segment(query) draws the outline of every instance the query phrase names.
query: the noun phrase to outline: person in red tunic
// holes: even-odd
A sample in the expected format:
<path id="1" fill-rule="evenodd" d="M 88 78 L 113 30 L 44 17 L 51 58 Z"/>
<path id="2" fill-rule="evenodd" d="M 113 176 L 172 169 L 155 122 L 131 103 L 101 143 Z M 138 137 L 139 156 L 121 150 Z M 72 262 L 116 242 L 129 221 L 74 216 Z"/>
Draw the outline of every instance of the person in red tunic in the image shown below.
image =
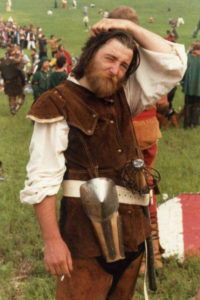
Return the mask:
<path id="1" fill-rule="evenodd" d="M 61 55 L 65 56 L 66 58 L 67 63 L 67 67 L 66 69 L 68 75 L 71 71 L 71 69 L 72 61 L 71 56 L 69 52 L 65 50 L 63 45 L 59 45 L 58 48 L 58 52 L 56 54 L 56 58 Z"/>
<path id="2" fill-rule="evenodd" d="M 67 5 L 67 1 L 66 0 L 62 0 L 62 8 L 64 8 L 65 9 Z"/>

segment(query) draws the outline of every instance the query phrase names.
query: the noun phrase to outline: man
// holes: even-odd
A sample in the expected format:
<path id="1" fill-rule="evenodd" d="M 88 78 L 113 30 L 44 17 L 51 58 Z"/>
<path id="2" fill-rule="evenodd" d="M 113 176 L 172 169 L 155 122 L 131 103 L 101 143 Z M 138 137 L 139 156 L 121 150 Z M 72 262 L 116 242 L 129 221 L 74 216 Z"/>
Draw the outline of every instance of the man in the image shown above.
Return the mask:
<path id="1" fill-rule="evenodd" d="M 8 95 L 9 102 L 9 106 L 11 114 L 15 115 L 20 108 L 24 102 L 25 97 L 24 92 L 25 78 L 24 74 L 20 65 L 21 63 L 21 53 L 17 53 L 15 49 L 12 46 L 6 53 L 5 58 L 2 59 L 0 65 L 0 69 L 4 83 L 4 91 L 6 95 Z"/>
<path id="2" fill-rule="evenodd" d="M 184 129 L 195 127 L 199 126 L 200 108 L 200 84 L 199 86 L 200 78 L 200 41 L 197 40 L 190 45 L 190 47 L 188 55 L 188 62 L 187 69 L 184 76 L 182 84 L 183 88 L 183 93 L 185 94 L 184 117 Z"/>
<path id="3" fill-rule="evenodd" d="M 134 128 L 138 144 L 143 155 L 145 164 L 147 167 L 154 168 L 155 159 L 157 152 L 157 143 L 159 138 L 161 138 L 161 134 L 158 121 L 156 117 L 156 106 L 152 105 L 138 115 L 133 119 Z M 155 259 L 155 267 L 158 268 L 162 267 L 161 257 L 159 243 L 158 226 L 157 222 L 157 218 L 156 197 L 152 189 L 153 198 L 152 201 L 152 205 L 150 205 L 150 212 L 152 231 L 153 243 Z M 139 25 L 139 21 L 137 17 L 134 9 L 126 6 L 120 6 L 109 13 L 109 18 L 116 19 L 126 19 L 131 21 Z M 141 267 L 140 272 L 145 272 L 145 264 L 143 263 Z M 152 184 L 152 178 L 150 178 L 148 183 Z"/>
<path id="4" fill-rule="evenodd" d="M 27 49 L 36 48 L 36 37 L 33 30 L 29 29 L 31 30 L 28 30 L 26 39 L 27 41 Z"/>
<path id="5" fill-rule="evenodd" d="M 34 100 L 35 100 L 43 93 L 49 89 L 50 83 L 49 76 L 50 78 L 49 61 L 48 57 L 42 57 L 38 65 L 38 69 L 37 70 L 34 74 L 32 80 L 32 85 Z"/>
<path id="6" fill-rule="evenodd" d="M 55 56 L 58 51 L 58 42 L 62 40 L 63 39 L 59 38 L 56 39 L 54 35 L 51 35 L 50 38 L 50 40 L 47 40 L 47 43 L 50 45 L 52 57 L 56 57 Z"/>
<path id="7" fill-rule="evenodd" d="M 84 15 L 83 20 L 83 22 L 87 31 L 89 30 L 89 19 L 88 15 Z"/>
<path id="8" fill-rule="evenodd" d="M 71 70 L 72 61 L 70 53 L 66 50 L 65 50 L 63 45 L 59 45 L 58 48 L 58 52 L 56 54 L 56 58 L 58 58 L 60 56 L 65 56 L 66 58 L 67 65 L 66 70 L 67 74 L 70 74 Z"/>
<path id="9" fill-rule="evenodd" d="M 66 70 L 66 60 L 65 56 L 59 56 L 57 59 L 56 63 L 56 67 L 57 67 L 56 71 L 51 73 L 50 76 L 50 89 L 54 88 L 55 87 L 60 84 L 60 83 L 66 79 L 67 79 L 68 76 L 65 70 Z"/>
<path id="10" fill-rule="evenodd" d="M 198 32 L 200 29 L 200 20 L 199 20 L 195 29 L 192 35 L 192 38 L 197 38 Z"/>
<path id="11" fill-rule="evenodd" d="M 73 79 L 67 81 L 56 88 L 46 93 L 36 102 L 27 116 L 36 121 L 31 150 L 31 157 L 28 167 L 28 178 L 25 189 L 21 193 L 21 202 L 33 203 L 42 229 L 45 244 L 44 251 L 45 266 L 50 273 L 58 276 L 56 299 L 98 300 L 103 299 L 129 299 L 133 296 L 136 280 L 144 249 L 144 241 L 150 234 L 151 229 L 140 205 L 127 204 L 129 200 L 139 196 L 147 187 L 144 181 L 143 171 L 138 165 L 140 154 L 133 130 L 130 110 L 133 115 L 159 99 L 181 78 L 185 70 L 186 56 L 182 46 L 170 45 L 160 37 L 129 21 L 108 19 L 104 19 L 92 27 L 91 32 L 93 36 L 87 41 L 79 61 L 73 71 Z M 128 197 L 118 195 L 120 203 L 119 213 L 122 219 L 122 228 L 126 258 L 113 263 L 107 263 L 102 254 L 101 247 L 95 235 L 91 222 L 83 210 L 80 198 L 79 184 L 96 177 L 106 177 L 112 179 L 119 187 L 119 191 L 124 186 L 128 186 L 135 192 Z M 65 172 L 64 195 L 61 206 L 60 233 L 56 217 L 56 195 Z M 141 62 L 137 70 L 140 52 Z M 38 143 L 38 138 L 44 142 Z M 68 164 L 65 168 L 65 159 Z M 136 46 L 135 40 L 140 46 Z"/>
<path id="12" fill-rule="evenodd" d="M 37 52 L 35 48 L 31 48 L 31 67 L 28 73 L 27 74 L 27 81 L 28 83 L 32 75 L 36 72 L 39 62 L 40 62 L 38 53 Z"/>
<path id="13" fill-rule="evenodd" d="M 44 35 L 40 36 L 42 37 L 38 37 L 39 54 L 39 56 L 40 60 L 42 57 L 47 57 L 47 43 L 46 36 Z"/>

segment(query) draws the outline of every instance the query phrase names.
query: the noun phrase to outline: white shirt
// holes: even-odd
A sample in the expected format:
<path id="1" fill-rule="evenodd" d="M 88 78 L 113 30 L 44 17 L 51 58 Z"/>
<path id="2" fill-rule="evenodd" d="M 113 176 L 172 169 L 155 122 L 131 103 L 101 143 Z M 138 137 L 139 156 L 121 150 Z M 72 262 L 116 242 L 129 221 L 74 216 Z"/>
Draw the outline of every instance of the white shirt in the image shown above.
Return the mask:
<path id="1" fill-rule="evenodd" d="M 69 127 L 63 117 L 63 120 L 51 123 L 43 123 L 35 122 L 33 134 L 30 146 L 30 159 L 27 166 L 27 179 L 25 182 L 25 187 L 20 193 L 20 199 L 22 203 L 36 204 L 41 202 L 46 196 L 55 195 L 58 191 L 66 170 L 64 152 L 68 146 L 68 141 Z M 136 72 L 130 76 L 124 88 L 128 103 L 130 107 L 132 115 L 136 115 L 148 106 L 153 104 L 159 100 L 171 90 L 183 77 L 187 64 L 187 57 L 183 45 L 167 42 L 172 45 L 172 50 L 169 54 L 154 52 L 140 48 L 140 56 L 141 60 L 140 65 Z M 77 80 L 70 78 L 74 81 L 78 84 Z"/>

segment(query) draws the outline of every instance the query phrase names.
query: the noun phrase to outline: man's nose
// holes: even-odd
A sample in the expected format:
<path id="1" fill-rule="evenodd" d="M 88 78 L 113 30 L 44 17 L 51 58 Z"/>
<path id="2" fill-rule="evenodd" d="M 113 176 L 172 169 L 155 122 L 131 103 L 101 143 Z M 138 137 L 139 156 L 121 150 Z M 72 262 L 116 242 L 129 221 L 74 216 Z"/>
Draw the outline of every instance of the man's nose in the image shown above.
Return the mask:
<path id="1" fill-rule="evenodd" d="M 115 63 L 114 63 L 111 68 L 110 70 L 113 75 L 118 75 L 119 71 L 119 64 Z"/>

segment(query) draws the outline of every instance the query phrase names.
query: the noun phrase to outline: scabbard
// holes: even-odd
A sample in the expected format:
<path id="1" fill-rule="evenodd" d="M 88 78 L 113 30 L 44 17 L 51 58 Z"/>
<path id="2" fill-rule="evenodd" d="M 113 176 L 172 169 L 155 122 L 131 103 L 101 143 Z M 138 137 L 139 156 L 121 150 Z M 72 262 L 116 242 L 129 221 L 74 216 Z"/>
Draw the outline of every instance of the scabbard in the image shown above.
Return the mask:
<path id="1" fill-rule="evenodd" d="M 149 289 L 153 291 L 156 291 L 157 289 L 156 275 L 155 266 L 154 247 L 153 249 L 152 235 L 151 235 L 146 239 L 147 251 L 147 273 L 149 285 Z M 149 207 L 145 206 L 146 207 L 143 207 L 145 215 L 146 215 L 150 222 L 151 222 L 150 220 Z"/>

